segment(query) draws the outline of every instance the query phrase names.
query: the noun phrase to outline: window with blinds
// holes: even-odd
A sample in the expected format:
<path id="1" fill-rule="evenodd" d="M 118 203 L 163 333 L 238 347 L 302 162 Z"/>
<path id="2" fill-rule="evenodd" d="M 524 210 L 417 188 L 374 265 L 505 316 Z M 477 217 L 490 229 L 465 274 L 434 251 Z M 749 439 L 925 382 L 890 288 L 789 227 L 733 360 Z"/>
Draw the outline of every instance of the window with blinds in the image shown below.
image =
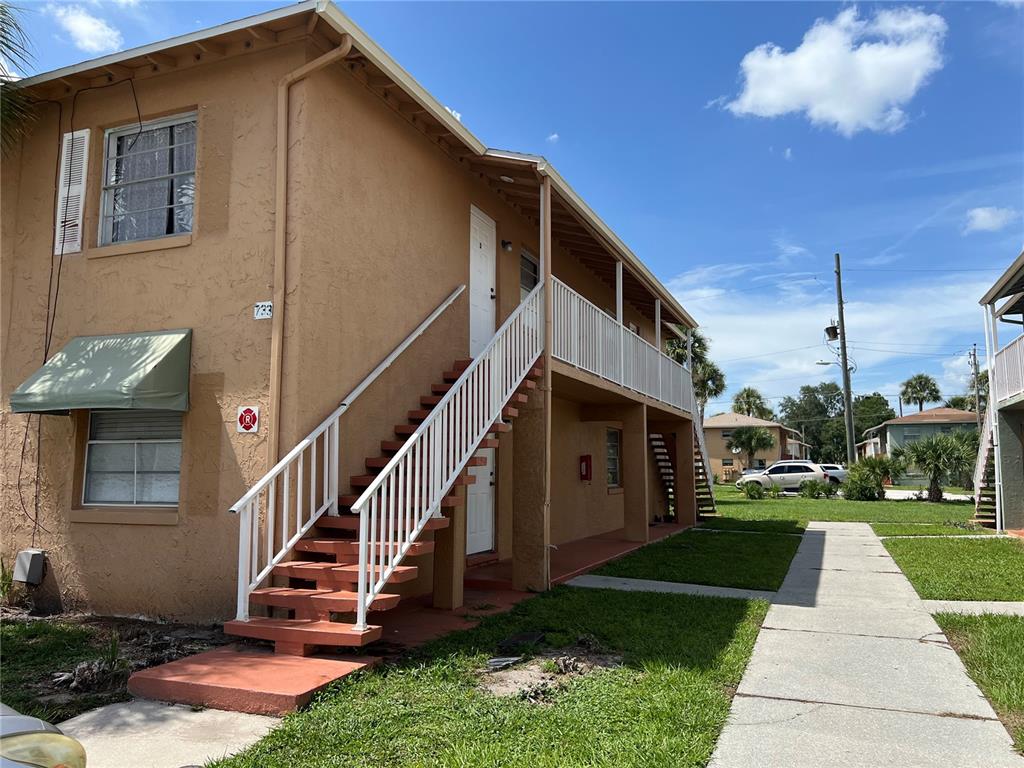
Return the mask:
<path id="1" fill-rule="evenodd" d="M 109 130 L 105 134 L 104 181 L 102 199 L 101 244 L 107 244 L 150 239 L 192 232 L 195 184 L 196 150 L 196 117 L 194 113 L 144 123 Z"/>
<path id="2" fill-rule="evenodd" d="M 169 411 L 122 410 L 118 411 L 94 411 L 90 414 L 83 499 L 84 504 L 131 506 L 176 505 L 178 501 L 181 455 L 182 413 Z"/>

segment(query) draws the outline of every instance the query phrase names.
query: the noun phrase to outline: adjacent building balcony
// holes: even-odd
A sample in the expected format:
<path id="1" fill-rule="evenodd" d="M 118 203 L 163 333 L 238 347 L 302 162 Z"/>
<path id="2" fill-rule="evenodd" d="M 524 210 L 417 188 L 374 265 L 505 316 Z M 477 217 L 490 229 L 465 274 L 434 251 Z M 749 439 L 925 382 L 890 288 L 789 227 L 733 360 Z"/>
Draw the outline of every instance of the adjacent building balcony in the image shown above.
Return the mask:
<path id="1" fill-rule="evenodd" d="M 991 377 L 993 392 L 997 405 L 1024 395 L 1024 336 L 1020 336 L 997 352 L 994 359 L 994 371 Z"/>

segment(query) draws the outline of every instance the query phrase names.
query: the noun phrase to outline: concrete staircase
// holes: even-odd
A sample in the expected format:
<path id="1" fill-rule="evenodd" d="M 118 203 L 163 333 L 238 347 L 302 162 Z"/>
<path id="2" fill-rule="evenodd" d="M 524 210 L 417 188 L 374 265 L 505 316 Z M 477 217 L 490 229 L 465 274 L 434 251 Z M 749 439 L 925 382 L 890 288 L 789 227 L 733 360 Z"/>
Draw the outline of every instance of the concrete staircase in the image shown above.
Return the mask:
<path id="1" fill-rule="evenodd" d="M 302 554 L 303 559 L 289 560 L 273 567 L 271 578 L 276 584 L 254 590 L 250 595 L 250 606 L 260 606 L 265 615 L 227 622 L 224 629 L 227 634 L 274 642 L 276 653 L 308 656 L 322 647 L 359 647 L 380 639 L 381 626 L 370 625 L 360 631 L 351 618 L 357 606 L 360 518 L 350 511 L 363 490 L 368 487 L 472 362 L 464 359 L 455 361 L 452 369 L 444 372 L 443 381 L 432 386 L 431 394 L 420 398 L 420 408 L 408 411 L 406 423 L 394 426 L 394 438 L 380 442 L 381 455 L 365 459 L 366 472 L 349 478 L 351 493 L 339 495 L 339 515 L 322 515 L 307 535 L 296 543 L 292 551 Z M 539 360 L 502 409 L 501 416 L 474 450 L 497 447 L 496 434 L 512 430 L 512 422 L 519 414 L 518 405 L 525 403 L 543 373 Z M 388 587 L 414 580 L 420 571 L 417 563 L 433 555 L 434 541 L 414 541 L 407 554 L 415 563 L 396 566 L 387 582 Z M 378 594 L 369 607 L 374 611 L 386 611 L 400 604 L 400 594 Z M 476 481 L 467 468 L 485 463 L 484 457 L 473 456 L 456 481 L 455 486 L 468 486 Z M 464 502 L 462 495 L 449 494 L 440 503 L 442 516 Z M 429 518 L 423 530 L 435 531 L 449 527 L 448 517 Z M 381 526 L 400 524 L 396 519 L 387 519 Z"/>
<path id="2" fill-rule="evenodd" d="M 975 476 L 975 513 L 973 518 L 974 522 L 989 528 L 996 528 L 996 501 L 994 451 L 990 433 L 987 429 L 980 449 L 978 461 L 980 465 Z"/>
<path id="3" fill-rule="evenodd" d="M 716 515 L 717 511 L 713 490 L 713 479 L 709 472 L 709 468 L 705 463 L 705 454 L 699 437 L 695 430 L 694 437 L 694 470 L 696 501 L 698 519 Z"/>

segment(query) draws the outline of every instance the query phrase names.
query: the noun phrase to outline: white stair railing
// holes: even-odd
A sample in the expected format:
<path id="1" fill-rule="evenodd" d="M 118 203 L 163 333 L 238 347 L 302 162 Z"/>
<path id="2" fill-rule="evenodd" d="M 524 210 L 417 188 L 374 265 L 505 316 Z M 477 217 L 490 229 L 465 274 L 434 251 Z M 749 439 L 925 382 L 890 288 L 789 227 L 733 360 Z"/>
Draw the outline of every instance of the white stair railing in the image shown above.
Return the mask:
<path id="1" fill-rule="evenodd" d="M 502 410 L 543 352 L 543 283 L 537 286 L 500 327 L 483 351 L 470 364 L 436 406 L 351 507 L 360 516 L 358 590 L 356 629 L 365 629 L 368 609 L 426 526 L 484 438 L 501 416 Z"/>
<path id="2" fill-rule="evenodd" d="M 240 516 L 236 619 L 248 619 L 249 596 L 270 574 L 322 515 L 338 513 L 338 475 L 340 464 L 340 419 L 352 404 L 458 297 L 467 287 L 461 284 L 443 301 L 383 360 L 347 395 L 333 412 L 293 448 L 228 510 Z"/>

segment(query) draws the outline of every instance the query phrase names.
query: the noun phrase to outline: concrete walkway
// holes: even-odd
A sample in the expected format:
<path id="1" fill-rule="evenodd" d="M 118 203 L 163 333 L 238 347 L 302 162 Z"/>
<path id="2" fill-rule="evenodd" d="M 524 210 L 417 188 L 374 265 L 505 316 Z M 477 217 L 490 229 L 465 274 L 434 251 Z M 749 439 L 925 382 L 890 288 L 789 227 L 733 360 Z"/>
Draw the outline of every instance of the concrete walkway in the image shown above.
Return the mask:
<path id="1" fill-rule="evenodd" d="M 583 575 L 566 582 L 570 586 L 592 588 L 614 589 L 622 591 L 659 592 L 740 599 L 759 599 L 772 600 L 776 593 L 769 591 L 754 590 L 652 580 L 591 575 Z"/>
<path id="2" fill-rule="evenodd" d="M 790 768 L 873 767 L 1024 768 L 1024 759 L 1013 751 L 1012 740 L 916 593 L 867 523 L 810 523 L 764 623 L 710 764 L 711 768 L 749 768 L 753 766 L 786 766 Z"/>
<path id="3" fill-rule="evenodd" d="M 101 707 L 58 724 L 62 731 L 80 742 L 85 749 L 89 768 L 179 768 L 183 766 L 201 766 L 208 761 L 236 753 L 263 738 L 280 720 L 271 717 L 210 709 L 195 710 L 188 706 L 141 700 L 135 700 Z"/>

